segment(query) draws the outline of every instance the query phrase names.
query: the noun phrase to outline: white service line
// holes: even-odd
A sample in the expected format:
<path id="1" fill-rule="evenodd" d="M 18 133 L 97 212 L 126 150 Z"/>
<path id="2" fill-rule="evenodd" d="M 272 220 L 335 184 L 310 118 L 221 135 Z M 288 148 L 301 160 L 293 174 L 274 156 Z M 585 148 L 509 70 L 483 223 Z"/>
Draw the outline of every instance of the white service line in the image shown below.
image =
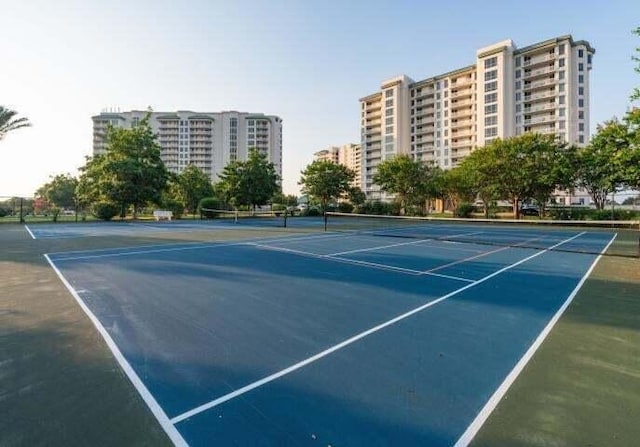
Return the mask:
<path id="1" fill-rule="evenodd" d="M 119 349 L 116 344 L 98 318 L 94 315 L 75 290 L 62 274 L 57 267 L 51 260 L 46 253 L 44 256 L 55 272 L 100 333 L 119 364 L 140 395 L 154 415 L 175 446 L 182 447 L 188 446 L 187 442 L 183 438 L 170 420 L 167 415 L 141 380 Z"/>
<path id="2" fill-rule="evenodd" d="M 31 238 L 35 240 L 36 238 L 32 231 L 31 230 L 28 226 L 28 225 L 25 224 L 24 226 L 26 230 L 29 234 L 31 237 Z"/>
<path id="3" fill-rule="evenodd" d="M 486 256 L 502 251 L 512 248 L 521 246 L 522 245 L 535 240 L 541 239 L 544 237 L 536 237 L 515 245 L 511 246 L 506 246 L 486 252 L 448 263 L 422 272 L 424 274 L 428 274 L 449 267 L 463 263 Z"/>
<path id="4" fill-rule="evenodd" d="M 331 354 L 365 337 L 383 329 L 437 304 L 468 289 L 484 282 L 498 275 L 572 240 L 586 233 L 582 232 L 552 246 L 533 254 L 521 260 L 511 264 L 501 269 L 434 300 L 360 333 L 346 340 L 297 363 L 261 379 L 192 409 L 172 418 L 171 423 L 176 424 L 200 413 L 210 409 L 288 374 Z"/>
<path id="5" fill-rule="evenodd" d="M 387 245 L 372 247 L 351 250 L 327 254 L 323 255 L 329 257 L 330 257 L 343 255 L 371 251 L 382 250 L 387 248 L 391 248 L 400 246 L 413 245 L 424 243 L 433 240 L 431 239 L 424 239 L 422 240 L 418 240 L 416 241 L 399 243 Z"/>
<path id="6" fill-rule="evenodd" d="M 454 447 L 465 447 L 469 445 L 485 422 L 530 360 L 546 338 L 562 315 L 571 303 L 603 255 L 616 238 L 617 234 L 615 234 L 606 246 L 601 252 L 581 279 L 572 292 L 522 357 L 506 377 L 475 418 L 455 444 Z"/>

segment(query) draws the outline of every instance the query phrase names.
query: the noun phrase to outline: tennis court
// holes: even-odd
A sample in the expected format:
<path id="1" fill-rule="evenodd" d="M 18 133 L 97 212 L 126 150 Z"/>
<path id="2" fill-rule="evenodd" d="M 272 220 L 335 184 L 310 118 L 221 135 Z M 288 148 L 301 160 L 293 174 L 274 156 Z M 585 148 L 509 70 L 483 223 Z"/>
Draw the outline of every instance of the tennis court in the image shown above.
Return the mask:
<path id="1" fill-rule="evenodd" d="M 125 371 L 174 443 L 180 445 L 425 445 L 467 445 L 567 305 L 594 264 L 598 254 L 615 238 L 612 232 L 578 230 L 550 231 L 541 228 L 425 226 L 418 237 L 415 225 L 402 229 L 297 235 L 233 241 L 55 253 L 46 256 L 101 333 Z"/>

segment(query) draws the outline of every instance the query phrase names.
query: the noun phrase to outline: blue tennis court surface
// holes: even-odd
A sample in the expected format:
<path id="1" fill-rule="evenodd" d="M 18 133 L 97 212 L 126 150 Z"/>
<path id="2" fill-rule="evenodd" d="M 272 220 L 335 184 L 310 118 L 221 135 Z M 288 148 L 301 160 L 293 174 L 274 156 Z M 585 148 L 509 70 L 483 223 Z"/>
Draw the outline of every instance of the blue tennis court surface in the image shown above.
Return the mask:
<path id="1" fill-rule="evenodd" d="M 614 234 L 575 231 L 549 234 L 511 233 L 512 238 L 544 240 L 548 248 L 560 247 L 569 251 L 491 246 L 433 239 L 402 239 L 374 235 L 329 233 L 222 243 L 190 244 L 50 254 L 50 261 L 101 332 L 136 387 L 176 445 L 224 445 L 332 445 L 466 445 L 474 433 L 467 428 L 490 413 L 488 402 L 513 370 L 568 301 L 598 257 L 570 251 L 585 243 L 605 249 Z M 455 228 L 449 236 L 471 230 Z"/>

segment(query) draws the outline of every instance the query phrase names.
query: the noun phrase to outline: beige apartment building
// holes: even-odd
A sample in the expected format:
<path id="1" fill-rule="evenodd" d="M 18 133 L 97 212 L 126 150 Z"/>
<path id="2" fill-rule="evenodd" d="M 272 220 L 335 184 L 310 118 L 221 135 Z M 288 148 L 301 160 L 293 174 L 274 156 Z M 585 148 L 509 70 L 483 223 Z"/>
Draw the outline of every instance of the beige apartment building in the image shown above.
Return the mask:
<path id="1" fill-rule="evenodd" d="M 363 189 L 369 198 L 383 197 L 372 179 L 378 163 L 397 154 L 407 154 L 426 163 L 446 169 L 457 166 L 470 152 L 498 138 L 504 138 L 529 132 L 555 135 L 558 139 L 580 146 L 587 144 L 589 137 L 589 76 L 595 51 L 587 41 L 574 41 L 570 34 L 519 48 L 509 39 L 477 50 L 475 64 L 418 81 L 403 75 L 384 81 L 379 91 L 360 99 L 361 116 L 362 178 Z"/>
<path id="2" fill-rule="evenodd" d="M 356 177 L 352 183 L 352 187 L 362 188 L 361 178 L 362 162 L 362 153 L 360 144 L 346 144 L 341 146 L 333 146 L 315 153 L 314 156 L 315 160 L 324 160 L 343 165 L 352 170 L 356 173 Z"/>
<path id="3" fill-rule="evenodd" d="M 230 162 L 236 160 L 246 160 L 250 149 L 254 148 L 266 155 L 268 160 L 273 164 L 278 175 L 282 179 L 282 121 L 280 117 L 254 113 L 228 111 L 213 113 L 204 113 L 188 111 L 175 112 L 151 112 L 150 126 L 158 136 L 158 141 L 161 147 L 161 157 L 168 170 L 175 173 L 181 173 L 189 164 L 193 164 L 209 175 L 212 181 L 217 181 L 225 166 Z M 129 111 L 127 112 L 104 112 L 93 117 L 93 151 L 95 155 L 105 151 L 104 135 L 108 126 L 123 127 L 134 127 L 147 115 L 147 111 Z"/>

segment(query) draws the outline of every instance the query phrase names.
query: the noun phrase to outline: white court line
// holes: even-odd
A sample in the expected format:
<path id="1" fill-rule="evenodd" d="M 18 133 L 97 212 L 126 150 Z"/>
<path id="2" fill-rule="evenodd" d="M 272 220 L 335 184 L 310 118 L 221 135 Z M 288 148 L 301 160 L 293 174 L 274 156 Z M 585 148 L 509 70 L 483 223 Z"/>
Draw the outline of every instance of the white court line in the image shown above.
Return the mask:
<path id="1" fill-rule="evenodd" d="M 463 263 L 505 250 L 516 247 L 518 247 L 526 243 L 536 240 L 544 238 L 542 237 L 536 237 L 515 245 L 511 246 L 507 246 L 496 249 L 458 260 L 445 264 L 423 272 L 425 274 L 433 273 L 433 272 L 449 267 Z"/>
<path id="2" fill-rule="evenodd" d="M 169 419 L 167 415 L 147 388 L 121 352 L 105 328 L 84 302 L 76 291 L 66 279 L 49 257 L 45 254 L 44 256 L 55 272 L 89 318 L 102 336 L 118 363 L 156 418 L 175 446 L 181 447 L 189 445 L 187 443 Z"/>
<path id="3" fill-rule="evenodd" d="M 31 237 L 31 238 L 35 240 L 36 238 L 32 231 L 31 230 L 28 226 L 28 225 L 25 224 L 24 226 L 26 230 L 29 234 Z"/>
<path id="4" fill-rule="evenodd" d="M 445 278 L 465 282 L 473 282 L 473 280 L 454 276 L 434 273 L 426 273 L 421 271 L 389 265 L 376 263 L 365 261 L 346 258 L 342 258 L 330 255 L 324 255 L 303 251 L 267 245 L 263 245 L 258 243 L 248 243 L 246 244 L 267 250 L 278 251 L 289 253 L 320 259 L 368 267 L 407 274 L 415 276 L 427 275 Z"/>
<path id="5" fill-rule="evenodd" d="M 123 246 L 119 247 L 78 250 L 48 253 L 49 256 L 59 256 L 76 253 L 92 253 L 110 251 L 138 249 L 148 249 L 157 247 L 164 248 L 169 248 L 177 246 L 181 247 L 197 249 L 202 248 L 201 246 L 207 244 L 215 245 L 223 242 L 213 239 L 206 241 L 173 243 L 163 244 L 156 244 L 133 246 L 129 247 Z M 280 242 L 284 242 L 313 239 L 321 239 L 331 237 L 327 235 L 321 235 L 311 236 L 307 235 L 301 236 L 295 234 L 290 236 L 287 235 L 283 236 L 263 237 L 252 239 L 241 239 L 230 241 L 234 244 L 242 245 L 248 241 Z M 56 261 L 60 261 L 68 259 L 81 259 L 84 257 L 64 258 L 56 259 Z M 116 255 L 120 253 L 108 253 L 103 256 Z M 134 252 L 126 252 L 129 253 L 136 253 Z M 331 235 L 332 237 L 337 235 Z"/>
<path id="6" fill-rule="evenodd" d="M 616 238 L 616 233 L 594 261 L 588 270 L 583 276 L 572 292 L 522 357 L 514 367 L 462 435 L 455 444 L 454 447 L 464 447 L 468 446 L 516 379 L 541 345 L 572 301 L 587 279 L 603 255 Z"/>
<path id="7" fill-rule="evenodd" d="M 171 419 L 172 424 L 176 424 L 202 412 L 210 409 L 297 370 L 353 343 L 365 337 L 381 330 L 428 308 L 511 269 L 576 238 L 587 232 L 582 232 L 553 246 L 529 256 L 521 260 L 504 267 L 497 271 L 434 300 L 369 329 L 358 334 L 346 340 L 297 363 L 261 379 L 211 401 L 183 413 Z"/>

